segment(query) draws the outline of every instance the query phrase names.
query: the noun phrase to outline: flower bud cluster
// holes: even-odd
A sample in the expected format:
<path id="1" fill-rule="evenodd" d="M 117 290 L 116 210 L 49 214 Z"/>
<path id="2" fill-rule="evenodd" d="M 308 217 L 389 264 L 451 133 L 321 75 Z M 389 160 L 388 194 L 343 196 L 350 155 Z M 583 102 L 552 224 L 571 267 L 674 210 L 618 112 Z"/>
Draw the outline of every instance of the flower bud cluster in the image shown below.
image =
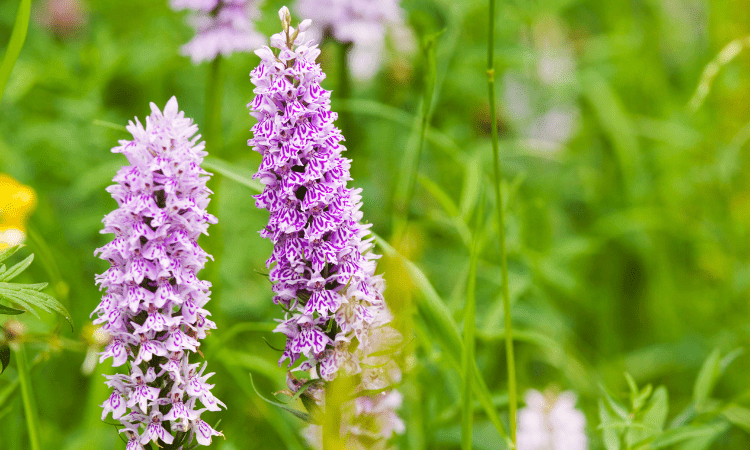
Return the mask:
<path id="1" fill-rule="evenodd" d="M 255 30 L 253 21 L 260 17 L 257 0 L 171 0 L 170 5 L 175 10 L 189 9 L 195 12 L 188 20 L 196 30 L 196 36 L 181 48 L 182 52 L 185 56 L 190 56 L 194 64 L 213 60 L 219 55 L 227 56 L 237 52 L 249 52 L 261 45 L 265 39 Z"/>
<path id="2" fill-rule="evenodd" d="M 210 175 L 199 166 L 206 154 L 195 124 L 179 110 L 176 99 L 172 96 L 162 113 L 153 103 L 144 128 L 137 118 L 126 127 L 133 137 L 130 141 L 123 140 L 111 151 L 126 155 L 129 164 L 121 168 L 113 180 L 116 184 L 106 189 L 118 203 L 118 209 L 105 216 L 103 233 L 114 233 L 115 239 L 94 252 L 112 265 L 95 280 L 106 292 L 95 311 L 99 317 L 93 321 L 112 337 L 99 362 L 112 357 L 112 366 L 119 367 L 127 363 L 128 373 L 109 376 L 106 383 L 113 391 L 103 405 L 102 421 L 111 411 L 113 419 L 119 419 L 128 438 L 128 450 L 140 449 L 150 441 L 189 443 L 194 437 L 201 445 L 209 445 L 212 435 L 221 435 L 200 418 L 205 410 L 217 411 L 222 403 L 211 394 L 207 379 L 213 374 L 204 374 L 207 364 L 189 363 L 189 355 L 197 351 L 201 340 L 215 327 L 205 306 L 209 299 L 211 284 L 196 277 L 209 257 L 196 241 L 217 219 L 206 212 L 210 191 L 205 185 Z"/>
<path id="3" fill-rule="evenodd" d="M 392 318 L 383 297 L 384 279 L 375 273 L 378 256 L 374 253 L 368 225 L 362 225 L 361 189 L 348 189 L 350 160 L 343 158 L 342 132 L 333 125 L 338 115 L 330 110 L 330 93 L 320 86 L 325 76 L 316 60 L 321 51 L 312 41 L 305 41 L 305 32 L 310 25 L 310 20 L 303 21 L 297 29 L 291 26 L 287 10 L 283 7 L 280 17 L 285 30 L 271 37 L 271 48 L 264 47 L 256 51 L 262 62 L 250 73 L 256 97 L 248 106 L 258 122 L 252 129 L 253 137 L 247 143 L 263 156 L 255 177 L 266 187 L 256 198 L 256 206 L 270 211 L 268 225 L 259 233 L 274 243 L 273 253 L 266 262 L 275 295 L 274 300 L 286 313 L 276 330 L 287 336 L 285 349 L 279 362 L 291 366 L 302 357 L 303 361 L 295 370 L 309 371 L 313 377 L 331 381 L 339 375 L 356 376 L 359 381 L 358 390 L 382 390 L 401 380 L 401 371 L 389 355 L 401 340 L 400 334 L 388 325 Z"/>

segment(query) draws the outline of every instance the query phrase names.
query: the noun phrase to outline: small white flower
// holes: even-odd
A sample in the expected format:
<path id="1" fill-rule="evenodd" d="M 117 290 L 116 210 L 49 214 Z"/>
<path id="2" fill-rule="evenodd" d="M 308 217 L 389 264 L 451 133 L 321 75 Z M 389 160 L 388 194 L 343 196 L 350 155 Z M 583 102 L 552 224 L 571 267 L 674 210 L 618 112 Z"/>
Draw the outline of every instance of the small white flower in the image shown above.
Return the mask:
<path id="1" fill-rule="evenodd" d="M 576 396 L 572 391 L 567 391 L 557 396 L 547 393 L 546 395 L 532 389 L 525 394 L 526 407 L 519 411 L 518 421 L 517 450 L 588 450 L 588 441 L 585 432 L 585 415 L 575 408 Z"/>

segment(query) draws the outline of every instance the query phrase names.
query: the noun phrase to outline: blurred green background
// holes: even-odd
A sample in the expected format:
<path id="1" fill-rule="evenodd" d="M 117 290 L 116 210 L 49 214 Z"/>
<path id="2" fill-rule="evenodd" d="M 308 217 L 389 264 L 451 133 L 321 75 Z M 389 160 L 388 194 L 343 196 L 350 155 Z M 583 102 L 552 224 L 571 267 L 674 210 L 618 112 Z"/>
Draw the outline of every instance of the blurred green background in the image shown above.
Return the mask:
<path id="1" fill-rule="evenodd" d="M 397 233 L 395 245 L 424 271 L 461 327 L 472 231 L 479 220 L 488 224 L 478 269 L 477 362 L 507 421 L 507 393 L 497 234 L 492 217 L 490 129 L 499 127 L 506 194 L 510 281 L 520 388 L 574 390 L 587 417 L 591 449 L 603 448 L 597 405 L 604 385 L 616 398 L 626 398 L 625 370 L 641 384 L 665 385 L 669 390 L 670 420 L 693 402 L 693 385 L 702 362 L 715 347 L 724 352 L 750 345 L 750 165 L 745 161 L 750 130 L 750 51 L 743 51 L 719 68 L 702 102 L 689 105 L 705 69 L 725 45 L 750 33 L 750 4 L 746 1 L 670 0 L 551 0 L 498 2 L 496 46 L 499 116 L 497 124 L 490 122 L 485 71 L 487 23 L 486 1 L 408 0 L 401 2 L 417 43 L 412 54 L 390 52 L 378 75 L 370 82 L 353 81 L 351 100 L 338 99 L 338 44 L 325 42 L 320 60 L 328 76 L 323 86 L 334 91 L 333 109 L 347 115 L 347 156 L 353 160 L 351 185 L 363 188 L 364 213 L 378 234 L 391 241 L 397 216 L 393 199 L 417 144 L 425 64 L 419 50 L 419 37 L 446 28 L 437 46 L 437 79 L 431 123 L 405 231 Z M 28 346 L 44 449 L 124 449 L 114 427 L 101 422 L 99 406 L 108 395 L 101 374 L 111 372 L 108 361 L 88 377 L 80 370 L 86 354 L 89 314 L 101 299 L 93 277 L 107 268 L 92 252 L 112 238 L 99 233 L 102 217 L 117 205 L 104 190 L 125 159 L 109 151 L 127 133 L 94 123 L 98 120 L 122 125 L 147 115 L 149 101 L 162 107 L 173 94 L 186 114 L 204 125 L 208 64 L 195 66 L 177 50 L 194 32 L 163 0 L 89 0 L 77 31 L 43 23 L 43 0 L 35 0 L 28 37 L 0 105 L 0 171 L 35 189 L 39 202 L 29 222 L 28 250 L 38 257 L 21 281 L 51 281 L 50 292 L 70 310 L 77 328 L 73 332 L 55 315 L 20 317 L 33 333 L 60 335 Z M 251 190 L 225 177 L 216 177 L 214 262 L 201 274 L 219 285 L 210 307 L 219 327 L 202 346 L 215 382 L 214 394 L 228 405 L 226 411 L 211 414 L 227 437 L 213 442 L 214 449 L 305 448 L 299 420 L 262 401 L 251 388 L 249 371 L 264 396 L 284 387 L 285 371 L 276 367 L 277 354 L 261 338 L 280 346 L 284 340 L 269 331 L 280 310 L 272 304 L 270 286 L 255 270 L 262 270 L 272 246 L 257 235 L 268 214 L 255 208 Z M 403 449 L 458 449 L 460 441 L 460 375 L 411 300 L 420 296 L 397 263 L 384 259 L 387 297 L 411 341 L 403 390 L 407 433 L 396 442 Z M 245 108 L 253 96 L 248 74 L 259 61 L 254 54 L 236 54 L 225 60 L 222 105 L 222 148 L 207 151 L 252 174 L 261 158 L 246 146 L 253 120 Z M 13 364 L 0 378 L 0 392 L 11 393 L 0 406 L 0 450 L 28 448 L 20 392 L 6 389 L 17 379 Z M 744 354 L 728 368 L 712 395 L 739 405 L 750 405 L 750 355 Z M 475 449 L 505 448 L 479 407 L 475 419 Z M 748 449 L 750 436 L 739 426 L 712 438 L 706 449 Z M 264 3 L 257 27 L 266 35 L 277 32 L 279 0 Z M 18 1 L 0 1 L 0 44 L 7 45 Z M 486 217 L 475 217 L 486 198 Z"/>

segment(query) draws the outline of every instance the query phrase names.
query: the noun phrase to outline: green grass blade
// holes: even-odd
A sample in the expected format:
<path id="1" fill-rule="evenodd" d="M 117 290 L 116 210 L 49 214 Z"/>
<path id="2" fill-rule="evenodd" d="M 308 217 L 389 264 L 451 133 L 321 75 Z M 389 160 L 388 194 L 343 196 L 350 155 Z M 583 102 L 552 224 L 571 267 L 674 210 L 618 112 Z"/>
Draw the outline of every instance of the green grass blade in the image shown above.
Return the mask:
<path id="1" fill-rule="evenodd" d="M 499 141 L 497 121 L 495 85 L 494 53 L 496 0 L 489 0 L 488 16 L 489 22 L 487 53 L 487 69 L 486 73 L 487 79 L 494 175 L 494 188 L 496 208 L 499 248 L 501 263 L 502 295 L 505 323 L 506 337 L 505 341 L 507 366 L 509 402 L 511 449 L 516 446 L 517 394 L 515 360 L 513 341 L 513 335 L 506 247 L 504 208 L 502 189 L 502 174 L 499 156 Z"/>
<path id="2" fill-rule="evenodd" d="M 37 418 L 37 413 L 34 396 L 33 388 L 31 384 L 29 369 L 26 357 L 25 349 L 23 344 L 16 344 L 13 349 L 16 357 L 17 370 L 21 388 L 22 398 L 24 409 L 31 450 L 41 450 L 39 436 Z"/>
<path id="3" fill-rule="evenodd" d="M 481 206 L 477 218 L 477 225 L 472 242 L 466 293 L 466 302 L 464 310 L 464 319 L 462 365 L 462 435 L 461 446 L 462 450 L 471 450 L 473 442 L 473 384 L 474 379 L 473 375 L 475 359 L 476 303 L 476 288 L 477 268 L 482 230 L 480 229 L 484 214 Z"/>
<path id="4" fill-rule="evenodd" d="M 458 327 L 452 317 L 451 313 L 435 289 L 421 270 L 412 262 L 403 257 L 385 240 L 373 233 L 375 239 L 388 255 L 402 260 L 407 270 L 407 274 L 422 295 L 418 297 L 418 312 L 432 328 L 433 336 L 447 352 L 452 362 L 459 366 L 463 350 L 463 346 Z M 474 378 L 474 394 L 492 423 L 511 448 L 507 431 L 494 406 L 492 396 L 475 362 L 473 366 Z"/>
<path id="5" fill-rule="evenodd" d="M 211 170 L 249 188 L 258 193 L 262 192 L 264 188 L 262 184 L 252 178 L 252 173 L 245 169 L 232 164 L 224 160 L 214 157 L 206 157 L 203 163 L 203 167 L 209 170 Z"/>
<path id="6" fill-rule="evenodd" d="M 2 96 L 13 69 L 23 46 L 27 34 L 31 5 L 31 0 L 22 0 L 19 7 L 13 29 L 2 64 L 0 67 L 0 101 L 2 100 Z"/>

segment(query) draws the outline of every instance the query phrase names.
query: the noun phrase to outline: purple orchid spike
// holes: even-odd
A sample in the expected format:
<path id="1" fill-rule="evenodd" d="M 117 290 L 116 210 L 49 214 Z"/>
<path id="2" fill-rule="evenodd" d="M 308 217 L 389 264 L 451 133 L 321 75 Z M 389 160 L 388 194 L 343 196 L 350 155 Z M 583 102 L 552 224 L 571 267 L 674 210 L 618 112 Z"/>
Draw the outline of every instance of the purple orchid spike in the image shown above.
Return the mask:
<path id="1" fill-rule="evenodd" d="M 124 154 L 130 164 L 122 167 L 114 178 L 116 184 L 107 188 L 120 207 L 104 218 L 104 233 L 114 233 L 115 239 L 94 252 L 112 265 L 106 272 L 96 277 L 97 283 L 107 291 L 95 312 L 99 315 L 96 321 L 113 339 L 101 355 L 101 361 L 111 357 L 115 367 L 128 363 L 129 374 L 108 375 L 106 384 L 114 391 L 103 404 L 103 420 L 110 413 L 125 426 L 129 449 L 139 449 L 152 440 L 172 444 L 177 432 L 190 433 L 202 444 L 206 426 L 199 418 L 201 410 L 194 410 L 198 399 L 206 409 L 217 410 L 222 403 L 213 397 L 202 373 L 195 371 L 200 364 L 189 364 L 189 355 L 197 351 L 200 341 L 215 324 L 206 318 L 210 313 L 203 308 L 209 300 L 210 283 L 196 278 L 209 256 L 197 244 L 198 237 L 206 232 L 208 224 L 217 223 L 216 218 L 206 212 L 210 191 L 206 186 L 209 175 L 199 166 L 206 155 L 196 125 L 179 110 L 176 99 L 172 97 L 162 112 L 152 102 L 150 115 L 144 125 L 136 119 L 127 126 L 134 140 L 120 142 L 112 151 Z M 173 405 L 165 416 L 158 408 L 163 405 Z M 199 392 L 191 388 L 194 378 L 200 388 Z M 185 446 L 191 441 L 189 437 L 182 441 Z"/>
<path id="2" fill-rule="evenodd" d="M 330 110 L 330 93 L 319 85 L 325 76 L 316 62 L 321 50 L 311 41 L 305 40 L 305 32 L 312 22 L 304 20 L 297 29 L 292 28 L 288 8 L 279 11 L 284 31 L 271 37 L 271 48 L 264 47 L 256 51 L 262 62 L 250 73 L 256 97 L 248 106 L 258 122 L 252 129 L 253 137 L 247 143 L 263 156 L 255 177 L 266 187 L 256 198 L 256 207 L 267 209 L 270 214 L 268 225 L 259 233 L 274 242 L 274 251 L 267 262 L 275 296 L 273 301 L 283 307 L 285 314 L 275 331 L 286 335 L 286 346 L 279 362 L 294 365 L 301 357 L 302 361 L 294 370 L 309 371 L 310 377 L 332 382 L 339 374 L 358 378 L 357 392 L 385 388 L 400 380 L 401 374 L 391 355 L 401 340 L 399 333 L 389 326 L 391 315 L 383 299 L 384 282 L 381 276 L 375 275 L 377 255 L 373 252 L 369 226 L 362 223 L 360 190 L 347 187 L 351 162 L 342 156 L 344 138 L 334 125 L 337 115 Z M 400 422 L 389 429 L 398 431 L 404 428 L 393 409 L 384 406 L 375 414 Z M 356 425 L 352 422 L 341 428 L 354 437 Z M 385 442 L 392 433 L 384 432 L 376 435 Z"/>

